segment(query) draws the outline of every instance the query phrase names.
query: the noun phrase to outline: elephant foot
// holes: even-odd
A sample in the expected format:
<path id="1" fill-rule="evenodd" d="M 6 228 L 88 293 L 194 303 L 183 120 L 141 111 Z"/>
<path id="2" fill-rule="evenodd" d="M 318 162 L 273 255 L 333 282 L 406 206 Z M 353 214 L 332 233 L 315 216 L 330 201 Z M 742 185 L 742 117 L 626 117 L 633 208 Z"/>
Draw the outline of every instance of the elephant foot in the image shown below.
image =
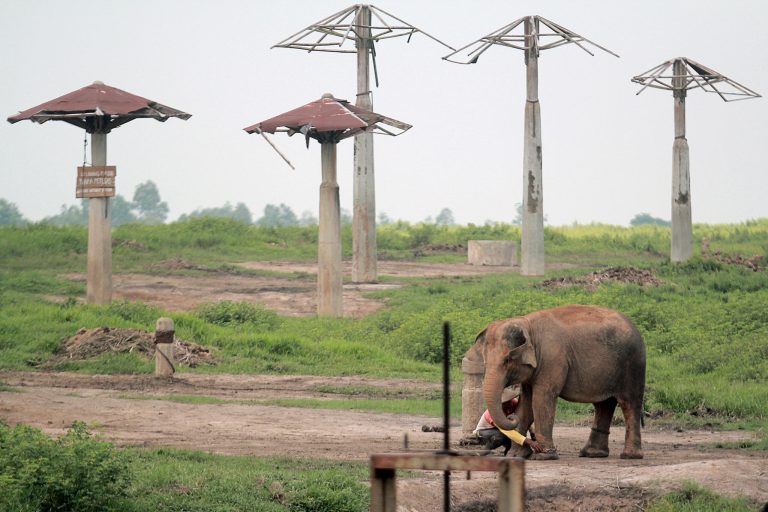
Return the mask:
<path id="1" fill-rule="evenodd" d="M 531 449 L 527 446 L 521 446 L 515 445 L 511 450 L 511 455 L 509 456 L 520 458 L 528 458 L 533 453 Z"/>
<path id="2" fill-rule="evenodd" d="M 589 446 L 585 446 L 585 447 L 581 449 L 579 453 L 579 457 L 596 458 L 603 458 L 608 457 L 609 453 L 609 449 L 602 449 L 594 447 Z"/>
<path id="3" fill-rule="evenodd" d="M 623 459 L 643 459 L 643 455 L 642 451 L 638 451 L 634 452 L 625 452 L 621 453 L 620 458 Z"/>
<path id="4" fill-rule="evenodd" d="M 529 460 L 559 460 L 559 454 L 555 448 L 549 448 L 540 453 L 532 453 L 529 458 Z"/>

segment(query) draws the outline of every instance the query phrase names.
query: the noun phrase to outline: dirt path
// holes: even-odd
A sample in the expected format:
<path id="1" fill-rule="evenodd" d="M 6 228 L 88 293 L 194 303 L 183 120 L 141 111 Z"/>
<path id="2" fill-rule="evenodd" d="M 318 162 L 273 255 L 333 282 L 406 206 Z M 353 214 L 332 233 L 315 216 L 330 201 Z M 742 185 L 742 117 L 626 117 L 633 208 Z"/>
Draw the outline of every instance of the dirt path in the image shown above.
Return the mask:
<path id="1" fill-rule="evenodd" d="M 121 445 L 172 446 L 225 454 L 276 455 L 366 461 L 370 453 L 402 451 L 403 435 L 407 433 L 411 449 L 437 450 L 442 446 L 441 434 L 421 432 L 422 424 L 440 424 L 440 418 L 378 413 L 288 408 L 255 404 L 249 401 L 283 397 L 324 399 L 357 397 L 323 392 L 331 387 L 338 389 L 349 386 L 406 389 L 412 392 L 433 393 L 439 386 L 422 382 L 348 377 L 339 378 L 181 374 L 171 382 L 157 380 L 149 376 L 96 376 L 68 373 L 44 373 L 0 372 L 0 381 L 15 388 L 16 392 L 0 392 L 0 419 L 10 424 L 22 422 L 59 436 L 76 419 L 96 424 L 105 438 Z M 526 463 L 528 494 L 546 510 L 576 503 L 583 510 L 600 510 L 606 503 L 616 507 L 603 510 L 629 509 L 644 499 L 644 489 L 666 489 L 689 479 L 722 493 L 749 497 L 758 502 L 768 501 L 768 457 L 765 453 L 707 448 L 712 442 L 752 438 L 748 432 L 660 431 L 650 425 L 643 431 L 645 459 L 638 461 L 620 461 L 622 430 L 615 427 L 611 442 L 611 457 L 604 459 L 581 459 L 576 456 L 588 433 L 585 426 L 556 425 L 555 435 L 562 458 L 558 461 Z M 399 482 L 399 510 L 403 512 L 440 510 L 441 476 L 435 472 Z M 459 475 L 453 477 L 454 498 L 458 503 L 495 496 L 495 476 L 475 473 L 470 481 Z M 228 401 L 220 404 L 187 404 L 158 399 L 166 395 L 203 395 Z M 285 429 L 286 418 L 297 418 L 296 427 Z M 461 438 L 457 427 L 453 427 L 452 440 Z"/>
<path id="2" fill-rule="evenodd" d="M 171 311 L 190 311 L 204 303 L 227 300 L 257 303 L 284 316 L 311 316 L 316 314 L 316 283 L 317 265 L 312 263 L 282 262 L 246 262 L 239 265 L 245 268 L 275 272 L 275 276 L 263 276 L 212 271 L 209 276 L 160 275 L 135 273 L 118 273 L 113 275 L 113 299 L 118 300 L 139 301 Z M 475 266 L 467 264 L 442 264 L 393 261 L 382 261 L 378 263 L 378 275 L 397 279 L 414 277 L 431 278 L 496 274 L 500 273 L 519 272 L 519 267 L 505 267 Z M 358 318 L 371 314 L 385 306 L 384 301 L 367 297 L 368 292 L 401 287 L 403 282 L 381 283 L 347 283 L 343 285 L 343 313 L 345 317 Z M 72 273 L 64 276 L 71 280 L 85 282 L 86 276 L 81 273 Z M 345 261 L 343 271 L 347 281 L 351 274 L 351 262 Z M 180 268 L 178 259 L 167 262 L 169 268 Z M 566 268 L 572 265 L 554 264 L 547 268 Z M 296 278 L 294 274 L 306 274 L 305 278 Z M 63 300 L 63 297 L 47 297 L 53 300 Z M 291 274 L 281 278 L 280 273 Z M 156 267 L 163 268 L 162 262 Z"/>

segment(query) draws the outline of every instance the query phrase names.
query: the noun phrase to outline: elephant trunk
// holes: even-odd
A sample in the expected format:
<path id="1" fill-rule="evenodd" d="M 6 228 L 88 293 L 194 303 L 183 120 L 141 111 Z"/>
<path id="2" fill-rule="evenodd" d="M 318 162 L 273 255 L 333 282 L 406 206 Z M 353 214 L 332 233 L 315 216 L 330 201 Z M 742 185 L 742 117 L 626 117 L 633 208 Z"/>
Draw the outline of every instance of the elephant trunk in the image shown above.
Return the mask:
<path id="1" fill-rule="evenodd" d="M 502 393 L 506 383 L 506 376 L 501 373 L 497 370 L 488 370 L 487 368 L 483 386 L 483 395 L 490 414 L 495 424 L 500 428 L 506 430 L 511 430 L 516 427 L 516 423 L 509 420 L 504 413 L 502 406 Z"/>

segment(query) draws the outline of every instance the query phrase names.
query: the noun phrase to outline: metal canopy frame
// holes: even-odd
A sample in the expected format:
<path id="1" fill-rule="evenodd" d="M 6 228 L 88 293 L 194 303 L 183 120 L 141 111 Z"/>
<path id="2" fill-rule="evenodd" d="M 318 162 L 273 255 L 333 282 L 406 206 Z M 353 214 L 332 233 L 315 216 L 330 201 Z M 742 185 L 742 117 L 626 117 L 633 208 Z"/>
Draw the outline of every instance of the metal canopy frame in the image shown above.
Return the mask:
<path id="1" fill-rule="evenodd" d="M 635 95 L 640 95 L 647 87 L 672 91 L 683 90 L 701 89 L 706 92 L 717 94 L 724 101 L 729 102 L 761 97 L 761 95 L 733 80 L 687 57 L 678 57 L 667 61 L 631 79 L 632 82 L 644 85 Z M 674 71 L 674 65 L 677 61 L 684 72 L 678 76 Z M 671 73 L 666 72 L 671 69 Z"/>
<path id="2" fill-rule="evenodd" d="M 415 33 L 421 33 L 440 44 L 454 50 L 450 46 L 420 29 L 373 5 L 356 4 L 314 23 L 271 47 L 290 48 L 304 50 L 308 52 L 318 51 L 342 53 L 357 53 L 355 48 L 342 48 L 345 42 L 349 41 L 354 43 L 361 38 L 368 38 L 377 42 L 381 40 L 399 37 L 407 37 L 407 43 Z M 358 11 L 365 6 L 369 7 L 372 17 L 371 25 L 364 25 L 359 22 Z M 309 40 L 314 33 L 321 35 L 315 42 Z M 370 29 L 370 36 L 367 35 L 365 29 Z"/>
<path id="3" fill-rule="evenodd" d="M 408 44 L 414 34 L 420 33 L 454 51 L 454 48 L 431 35 L 401 19 L 373 5 L 367 4 L 356 4 L 314 23 L 274 45 L 270 48 L 289 48 L 303 50 L 309 52 L 325 52 L 358 54 L 357 46 L 363 41 L 372 58 L 375 84 L 379 86 L 378 73 L 376 63 L 376 54 L 375 43 L 388 38 L 406 37 Z M 371 22 L 367 23 L 361 13 L 364 7 L 369 13 Z M 343 47 L 348 40 L 353 46 Z M 315 34 L 320 36 L 315 40 Z"/>
<path id="4" fill-rule="evenodd" d="M 447 55 L 442 59 L 459 64 L 474 64 L 484 52 L 494 45 L 504 46 L 529 52 L 534 52 L 537 56 L 540 51 L 554 48 L 568 44 L 574 44 L 589 54 L 595 56 L 583 43 L 586 43 L 617 57 L 617 54 L 598 44 L 558 24 L 540 16 L 536 15 L 520 18 Z M 524 33 L 524 21 L 530 21 L 533 31 L 530 36 Z M 455 56 L 466 51 L 463 59 Z M 550 31 L 540 31 L 542 25 Z M 518 33 L 514 32 L 519 26 L 522 30 Z"/>

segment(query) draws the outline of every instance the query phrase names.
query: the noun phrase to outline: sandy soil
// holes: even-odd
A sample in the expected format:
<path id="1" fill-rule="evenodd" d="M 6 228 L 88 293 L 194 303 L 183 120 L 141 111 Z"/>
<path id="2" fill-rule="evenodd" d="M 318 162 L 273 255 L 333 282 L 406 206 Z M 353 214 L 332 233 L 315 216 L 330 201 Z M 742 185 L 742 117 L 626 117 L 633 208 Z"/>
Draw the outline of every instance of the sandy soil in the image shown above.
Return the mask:
<path id="1" fill-rule="evenodd" d="M 320 392 L 320 386 L 348 386 L 353 384 L 427 392 L 436 389 L 436 385 L 404 380 L 388 380 L 353 377 L 255 376 L 182 374 L 171 380 L 129 375 L 105 376 L 64 373 L 44 373 L 0 372 L 0 381 L 15 388 L 17 392 L 0 392 L 0 418 L 11 424 L 22 422 L 59 436 L 76 419 L 95 424 L 104 437 L 120 445 L 149 446 L 173 446 L 225 454 L 276 455 L 366 461 L 371 453 L 402 452 L 404 434 L 408 436 L 410 450 L 440 450 L 443 434 L 422 432 L 421 425 L 439 425 L 440 418 L 391 414 L 286 408 L 254 404 L 247 401 L 281 397 L 325 399 L 346 396 Z M 763 453 L 715 449 L 707 446 L 717 441 L 750 439 L 751 432 L 661 431 L 649 424 L 644 431 L 645 460 L 620 461 L 622 429 L 615 426 L 609 459 L 580 459 L 576 454 L 589 433 L 586 426 L 558 425 L 554 431 L 562 459 L 555 461 L 527 461 L 525 471 L 530 510 L 637 510 L 653 492 L 674 487 L 689 479 L 722 493 L 744 496 L 761 503 L 768 501 L 768 457 Z M 404 512 L 441 510 L 442 474 L 431 472 L 398 482 L 398 510 Z M 496 487 L 494 475 L 474 473 L 469 481 L 463 474 L 452 477 L 453 500 L 458 504 L 494 497 Z M 229 401 L 221 404 L 183 404 L 160 399 L 170 394 L 211 396 Z M 297 417 L 296 426 L 286 430 L 285 423 L 289 417 Z M 451 438 L 456 441 L 461 437 L 458 425 L 452 427 Z"/>

